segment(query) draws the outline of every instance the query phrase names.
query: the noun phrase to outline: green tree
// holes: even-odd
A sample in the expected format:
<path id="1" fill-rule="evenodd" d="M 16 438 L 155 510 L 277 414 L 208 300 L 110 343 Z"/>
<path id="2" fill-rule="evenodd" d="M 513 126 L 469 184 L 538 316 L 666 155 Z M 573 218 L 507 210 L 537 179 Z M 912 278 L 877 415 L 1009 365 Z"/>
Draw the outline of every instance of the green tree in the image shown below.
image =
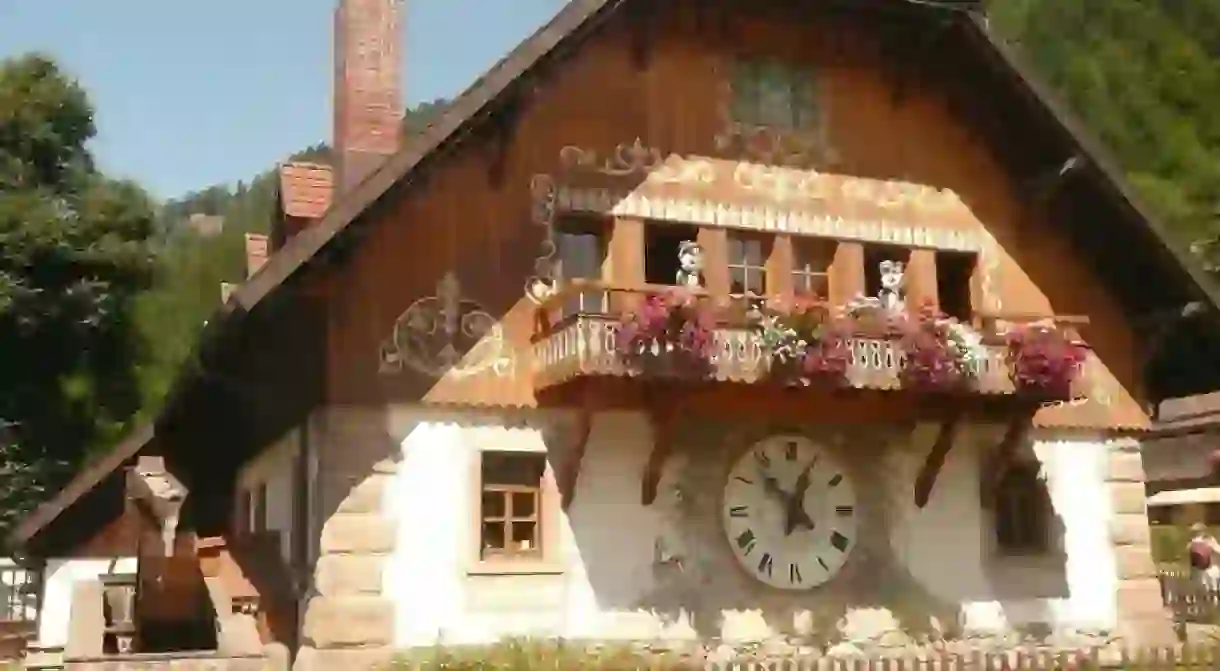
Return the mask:
<path id="1" fill-rule="evenodd" d="M 1136 188 L 1184 244 L 1191 245 L 1213 267 L 1220 266 L 1220 100 L 1220 0 L 994 0 L 988 4 L 992 28 L 1016 46 L 1043 78 L 1052 84 L 1117 157 Z"/>
<path id="2" fill-rule="evenodd" d="M 9 469 L 17 467 L 29 477 L 0 480 L 0 499 L 21 513 L 38 502 L 43 487 L 55 487 L 66 472 L 58 466 L 77 467 L 92 450 L 112 445 L 126 430 L 141 401 L 134 368 L 139 354 L 132 316 L 135 297 L 147 285 L 150 257 L 146 242 L 154 222 L 153 203 L 137 185 L 110 179 L 96 170 L 86 143 L 95 133 L 92 110 L 85 91 L 46 57 L 30 55 L 0 62 L 0 343 L 4 382 L 0 387 L 0 419 L 8 429 L 0 433 L 1 451 Z"/>

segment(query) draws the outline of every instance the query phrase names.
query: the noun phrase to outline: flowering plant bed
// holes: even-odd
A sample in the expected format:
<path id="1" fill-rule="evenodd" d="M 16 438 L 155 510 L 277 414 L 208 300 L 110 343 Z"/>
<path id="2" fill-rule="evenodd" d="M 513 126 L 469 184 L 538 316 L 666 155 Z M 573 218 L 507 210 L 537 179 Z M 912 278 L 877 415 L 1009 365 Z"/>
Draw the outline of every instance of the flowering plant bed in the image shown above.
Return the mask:
<path id="1" fill-rule="evenodd" d="M 620 322 L 615 343 L 616 353 L 624 362 L 651 371 L 657 365 L 677 367 L 673 373 L 705 373 L 710 364 L 714 342 L 714 321 L 708 312 L 700 308 L 694 295 L 681 290 L 675 290 L 664 293 L 649 295 L 640 310 L 625 315 Z"/>
<path id="2" fill-rule="evenodd" d="M 1071 397 L 1073 384 L 1080 373 L 1087 356 L 1088 349 L 1086 345 L 1070 337 L 1062 331 L 1051 326 L 1033 324 L 1014 328 L 1008 332 L 1006 339 L 1008 364 L 1011 378 L 1018 394 L 1027 395 L 1048 400 L 1065 400 Z"/>
<path id="3" fill-rule="evenodd" d="M 771 376 L 775 379 L 791 385 L 819 383 L 837 386 L 845 383 L 851 360 L 850 337 L 852 333 L 852 324 L 850 320 L 834 315 L 824 304 L 799 304 L 784 306 L 762 315 L 756 327 L 761 345 L 769 353 Z"/>
<path id="4" fill-rule="evenodd" d="M 965 325 L 941 315 L 930 304 L 922 307 L 920 313 L 907 321 L 899 342 L 904 357 L 899 376 L 904 388 L 928 391 L 953 391 L 966 388 L 973 380 L 978 370 L 979 344 L 977 336 Z"/>

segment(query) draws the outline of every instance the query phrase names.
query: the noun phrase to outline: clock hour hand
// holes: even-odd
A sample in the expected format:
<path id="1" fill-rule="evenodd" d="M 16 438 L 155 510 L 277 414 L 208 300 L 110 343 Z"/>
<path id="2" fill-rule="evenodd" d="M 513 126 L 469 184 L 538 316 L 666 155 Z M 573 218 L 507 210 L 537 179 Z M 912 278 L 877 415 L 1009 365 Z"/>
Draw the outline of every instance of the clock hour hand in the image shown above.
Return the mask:
<path id="1" fill-rule="evenodd" d="M 772 476 L 760 472 L 760 476 L 763 482 L 764 488 L 767 493 L 782 502 L 787 504 L 789 496 L 780 487 L 777 480 Z"/>

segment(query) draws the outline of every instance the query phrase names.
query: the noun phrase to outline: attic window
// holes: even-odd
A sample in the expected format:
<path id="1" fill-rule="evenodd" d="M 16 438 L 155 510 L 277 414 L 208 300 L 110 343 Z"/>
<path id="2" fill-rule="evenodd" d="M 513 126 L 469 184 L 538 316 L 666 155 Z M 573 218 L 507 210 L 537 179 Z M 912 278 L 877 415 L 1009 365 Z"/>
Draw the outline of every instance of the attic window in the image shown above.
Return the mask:
<path id="1" fill-rule="evenodd" d="M 734 65 L 731 83 L 732 96 L 731 109 L 732 121 L 741 125 L 789 130 L 814 128 L 817 124 L 817 95 L 815 78 L 811 72 L 788 67 L 778 62 L 766 60 L 741 60 Z"/>

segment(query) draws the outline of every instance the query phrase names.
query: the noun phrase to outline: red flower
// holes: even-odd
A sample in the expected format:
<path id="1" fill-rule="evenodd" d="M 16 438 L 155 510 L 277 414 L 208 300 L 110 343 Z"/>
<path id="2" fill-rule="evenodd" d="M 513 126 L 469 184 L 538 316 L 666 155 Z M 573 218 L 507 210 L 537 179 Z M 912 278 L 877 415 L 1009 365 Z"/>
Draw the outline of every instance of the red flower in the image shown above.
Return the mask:
<path id="1" fill-rule="evenodd" d="M 681 355 L 706 362 L 711 356 L 714 344 L 714 322 L 706 311 L 700 309 L 694 296 L 686 291 L 676 289 L 665 293 L 649 295 L 640 309 L 624 316 L 620 323 L 616 338 L 616 350 L 620 356 L 629 359 L 637 359 L 651 353 L 655 345 L 662 351 L 676 350 Z"/>
<path id="2" fill-rule="evenodd" d="M 950 389 L 964 384 L 967 379 L 967 373 L 957 351 L 950 340 L 948 327 L 943 318 L 929 302 L 921 307 L 919 316 L 908 321 L 902 326 L 899 346 L 905 356 L 899 375 L 904 387 L 919 389 L 936 390 Z"/>
<path id="3" fill-rule="evenodd" d="M 1042 325 L 1028 325 L 1012 330 L 1007 336 L 1007 358 L 1010 368 L 1010 376 L 1018 392 L 1035 394 L 1058 399 L 1070 398 L 1072 384 L 1079 375 L 1088 353 L 1087 346 L 1070 338 L 1060 330 Z"/>

